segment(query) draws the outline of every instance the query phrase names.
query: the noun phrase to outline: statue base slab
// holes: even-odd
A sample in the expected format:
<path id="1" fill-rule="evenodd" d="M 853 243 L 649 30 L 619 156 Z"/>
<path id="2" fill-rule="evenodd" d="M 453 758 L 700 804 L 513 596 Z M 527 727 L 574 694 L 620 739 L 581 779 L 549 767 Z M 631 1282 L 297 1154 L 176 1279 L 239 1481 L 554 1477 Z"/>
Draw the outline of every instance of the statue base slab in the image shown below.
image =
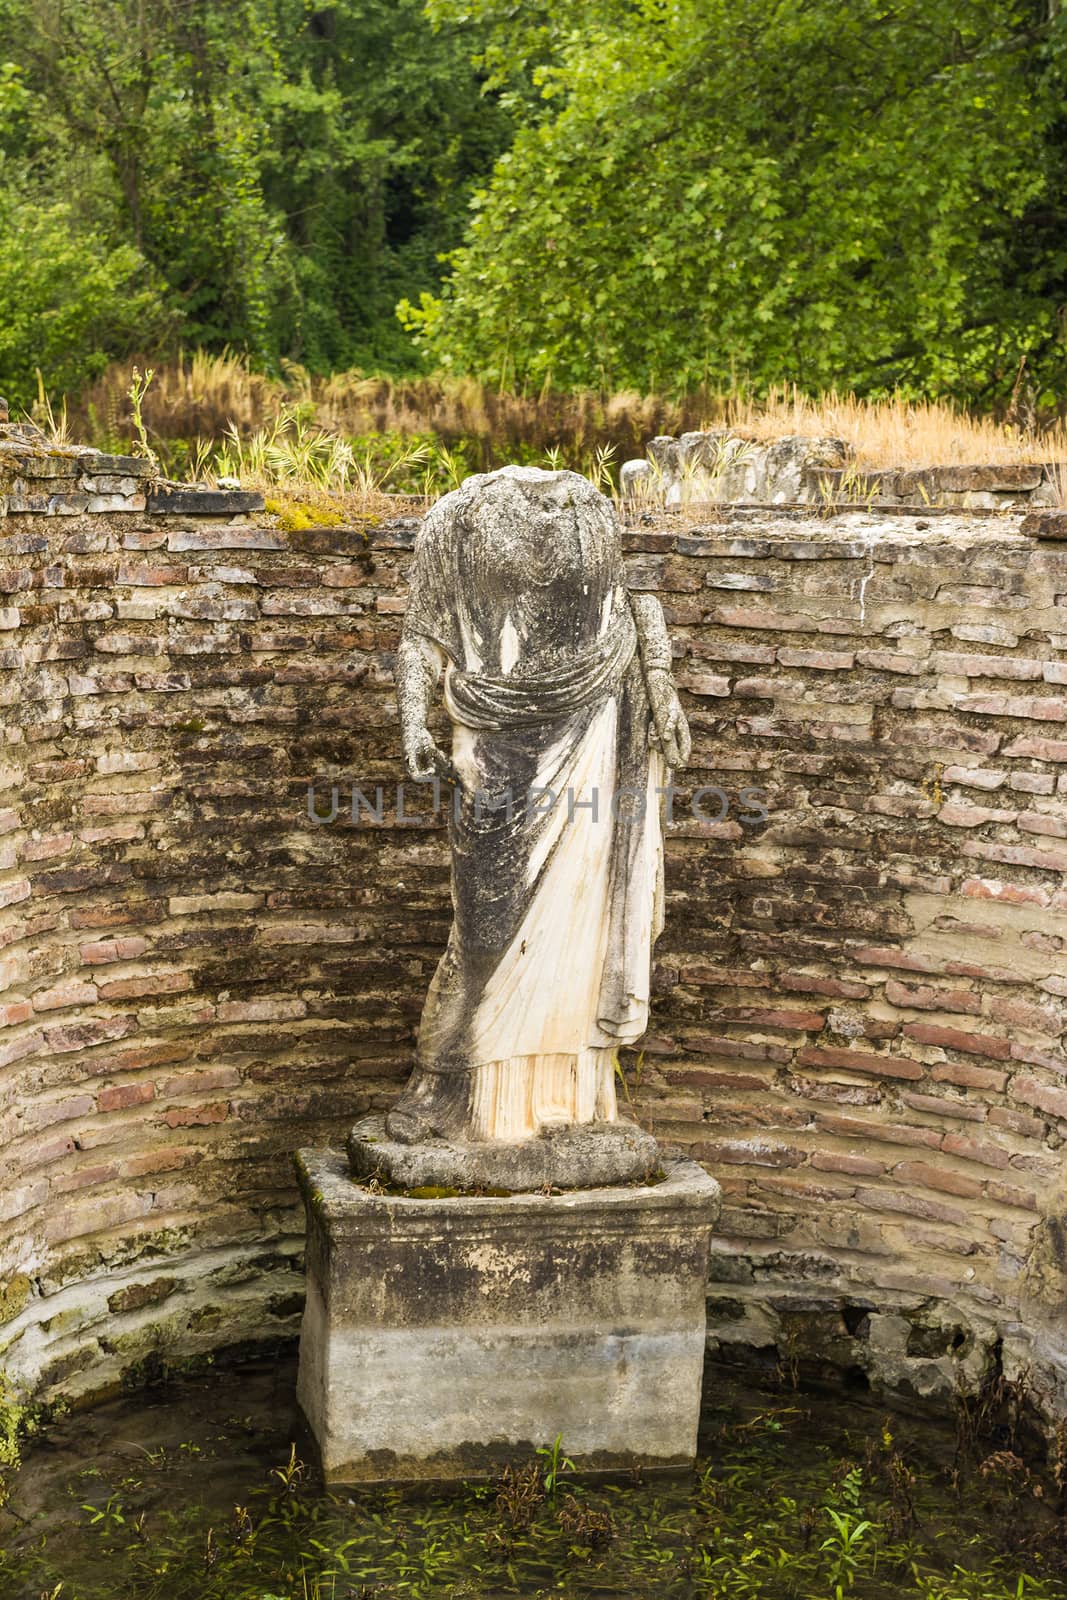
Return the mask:
<path id="1" fill-rule="evenodd" d="M 351 1174 L 358 1180 L 377 1179 L 380 1183 L 402 1189 L 449 1188 L 460 1190 L 488 1189 L 530 1193 L 545 1188 L 596 1188 L 645 1181 L 655 1176 L 661 1162 L 655 1138 L 632 1122 L 621 1121 L 562 1126 L 520 1143 L 430 1141 L 406 1144 L 388 1138 L 383 1116 L 365 1118 L 352 1129 L 347 1144 Z"/>
<path id="2" fill-rule="evenodd" d="M 306 1148 L 295 1157 L 308 1217 L 306 1309 L 301 1334 L 298 1398 L 318 1447 L 326 1483 L 401 1482 L 488 1477 L 562 1436 L 562 1448 L 580 1470 L 686 1467 L 695 1460 L 705 1337 L 705 1296 L 710 1237 L 722 1201 L 719 1186 L 693 1161 L 665 1161 L 663 1181 L 640 1187 L 601 1188 L 554 1195 L 464 1196 L 424 1199 L 381 1193 L 352 1179 L 341 1151 Z"/>

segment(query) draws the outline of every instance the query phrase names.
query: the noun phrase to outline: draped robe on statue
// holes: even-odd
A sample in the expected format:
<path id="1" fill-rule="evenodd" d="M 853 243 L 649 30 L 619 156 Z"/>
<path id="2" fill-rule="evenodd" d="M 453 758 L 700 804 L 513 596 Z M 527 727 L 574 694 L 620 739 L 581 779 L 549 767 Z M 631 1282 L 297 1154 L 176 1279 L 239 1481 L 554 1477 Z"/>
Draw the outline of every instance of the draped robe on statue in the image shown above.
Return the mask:
<path id="1" fill-rule="evenodd" d="M 518 1141 L 551 1124 L 616 1120 L 615 1050 L 636 1040 L 647 1026 L 651 947 L 662 924 L 662 841 L 659 792 L 668 774 L 660 750 L 649 745 L 650 712 L 623 570 L 618 525 L 610 504 L 577 475 L 518 468 L 472 480 L 437 504 L 419 532 L 404 630 L 434 643 L 443 658 L 445 704 L 453 724 L 452 762 L 459 785 L 450 820 L 454 923 L 423 1011 L 415 1072 L 398 1109 L 417 1116 L 443 1136 Z"/>

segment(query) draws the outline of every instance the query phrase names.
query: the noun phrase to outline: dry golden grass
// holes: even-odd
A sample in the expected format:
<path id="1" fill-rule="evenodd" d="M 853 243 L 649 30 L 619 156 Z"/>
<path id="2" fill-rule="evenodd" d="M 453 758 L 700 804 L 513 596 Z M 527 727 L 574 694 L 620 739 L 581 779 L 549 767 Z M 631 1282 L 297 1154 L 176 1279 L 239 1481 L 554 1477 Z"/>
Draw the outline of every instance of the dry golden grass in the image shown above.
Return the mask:
<path id="1" fill-rule="evenodd" d="M 1044 462 L 1067 459 L 1067 427 L 1061 419 L 1041 432 L 1023 431 L 988 417 L 977 417 L 960 411 L 947 402 L 894 399 L 869 401 L 831 391 L 815 400 L 794 390 L 780 389 L 758 403 L 742 397 L 727 397 L 715 417 L 716 425 L 726 425 L 753 439 L 771 439 L 787 434 L 821 434 L 842 438 L 855 449 L 857 466 L 877 468 Z"/>
<path id="2" fill-rule="evenodd" d="M 242 432 L 253 430 L 278 409 L 285 396 L 285 385 L 251 370 L 243 359 L 232 354 L 213 355 L 199 350 L 156 369 L 142 408 L 147 427 L 160 439 L 211 440 L 220 438 L 231 420 Z M 128 394 L 135 371 L 153 367 L 151 360 L 140 359 L 115 363 L 68 408 L 73 427 L 92 439 L 113 438 L 129 431 L 130 409 Z"/>
<path id="3" fill-rule="evenodd" d="M 899 397 L 874 402 L 832 392 L 815 399 L 784 387 L 762 400 L 703 391 L 678 400 L 632 392 L 605 394 L 591 391 L 529 395 L 500 392 L 469 378 L 367 376 L 355 370 L 317 379 L 293 364 L 279 380 L 253 372 L 239 355 L 196 353 L 157 369 L 142 406 L 147 429 L 156 440 L 187 440 L 193 454 L 198 440 L 204 452 L 231 428 L 244 436 L 269 427 L 284 407 L 325 432 L 348 437 L 379 434 L 434 435 L 448 450 L 463 444 L 464 460 L 475 471 L 517 458 L 528 461 L 557 446 L 563 460 L 575 465 L 595 450 L 611 447 L 616 463 L 641 454 L 652 436 L 726 425 L 745 436 L 767 440 L 787 434 L 826 434 L 842 438 L 855 449 L 857 466 L 877 468 L 1067 460 L 1067 427 L 1061 420 L 1041 431 L 1022 431 L 990 418 L 971 416 L 942 401 L 915 402 Z M 69 410 L 73 436 L 110 444 L 130 434 L 129 390 L 134 362 L 114 364 Z"/>
<path id="4" fill-rule="evenodd" d="M 435 377 L 396 379 L 342 372 L 315 386 L 316 416 L 324 425 L 353 435 L 371 432 L 433 433 L 449 448 L 467 440 L 476 447 L 481 466 L 495 464 L 518 451 L 543 451 L 559 445 L 569 460 L 599 446 L 612 445 L 619 459 L 643 453 L 646 441 L 658 433 L 671 433 L 698 426 L 704 402 L 698 398 L 682 402 L 627 392 L 605 395 L 589 390 L 566 393 L 546 391 L 534 396 L 497 391 L 469 378 Z"/>

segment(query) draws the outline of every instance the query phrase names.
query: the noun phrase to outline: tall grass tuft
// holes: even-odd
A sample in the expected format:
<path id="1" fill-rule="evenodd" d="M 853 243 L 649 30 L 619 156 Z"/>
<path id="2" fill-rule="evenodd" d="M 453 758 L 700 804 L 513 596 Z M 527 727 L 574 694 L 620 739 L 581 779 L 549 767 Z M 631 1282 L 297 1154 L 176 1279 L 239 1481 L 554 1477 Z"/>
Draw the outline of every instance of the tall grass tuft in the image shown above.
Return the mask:
<path id="1" fill-rule="evenodd" d="M 852 446 L 858 469 L 1042 461 L 1067 458 L 1067 425 L 1059 418 L 1042 428 L 1021 429 L 993 418 L 971 416 L 947 402 L 894 396 L 874 401 L 832 391 L 816 398 L 784 385 L 761 397 L 701 390 L 680 398 L 631 392 L 504 393 L 466 377 L 429 376 L 400 378 L 351 371 L 320 378 L 291 363 L 277 379 L 253 371 L 242 357 L 229 351 L 215 356 L 198 350 L 158 368 L 142 404 L 143 422 L 165 464 L 186 470 L 220 448 L 230 463 L 238 441 L 260 440 L 258 450 L 290 451 L 307 446 L 312 477 L 332 449 L 331 476 L 345 475 L 342 444 L 384 436 L 438 448 L 452 463 L 433 473 L 435 490 L 459 472 L 486 470 L 508 461 L 539 462 L 552 458 L 602 477 L 627 459 L 642 455 L 650 437 L 712 427 L 729 427 L 744 439 L 767 440 L 790 434 L 831 435 Z M 68 409 L 72 435 L 115 448 L 132 434 L 128 394 L 136 367 L 117 362 Z M 347 471 L 359 473 L 355 456 Z"/>

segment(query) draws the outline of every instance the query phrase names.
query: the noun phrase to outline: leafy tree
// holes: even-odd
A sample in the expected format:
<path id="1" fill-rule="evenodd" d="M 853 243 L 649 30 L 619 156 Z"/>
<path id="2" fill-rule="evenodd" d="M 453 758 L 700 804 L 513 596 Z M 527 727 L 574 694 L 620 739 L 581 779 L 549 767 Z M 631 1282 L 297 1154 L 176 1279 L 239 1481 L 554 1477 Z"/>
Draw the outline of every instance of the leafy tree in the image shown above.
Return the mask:
<path id="1" fill-rule="evenodd" d="M 397 297 L 439 281 L 439 254 L 461 240 L 470 183 L 487 172 L 510 132 L 496 96 L 482 96 L 469 27 L 455 23 L 435 33 L 417 0 L 142 0 L 0 0 L 0 94 L 19 101 L 0 125 L 0 155 L 25 203 L 67 207 L 68 226 L 96 252 L 131 251 L 147 262 L 169 311 L 173 339 L 209 346 L 235 345 L 268 369 L 287 356 L 320 370 L 363 362 L 411 366 L 416 359 L 393 314 Z M 23 316 L 51 315 L 53 302 L 30 303 L 33 294 L 54 292 L 54 280 L 38 273 L 24 286 Z M 122 307 L 99 307 L 98 327 L 112 315 L 117 340 Z M 158 335 L 158 322 L 144 326 L 142 347 Z M 42 363 L 53 385 L 59 371 Z M 78 371 L 74 354 L 62 371 Z"/>
<path id="2" fill-rule="evenodd" d="M 38 389 L 38 368 L 57 389 L 75 388 L 102 371 L 116 351 L 125 352 L 164 333 L 167 325 L 162 299 L 141 255 L 129 244 L 112 245 L 100 234 L 84 228 L 69 206 L 61 202 L 41 203 L 20 196 L 9 188 L 0 186 L 0 236 L 5 240 L 0 256 L 0 390 L 11 403 L 27 408 Z"/>
<path id="3" fill-rule="evenodd" d="M 787 377 L 812 390 L 846 382 L 869 392 L 898 385 L 988 401 L 1008 387 L 1028 352 L 1051 383 L 1064 371 L 1057 303 L 1064 281 L 1063 91 L 1064 19 L 1046 0 L 770 0 L 756 7 L 725 0 L 588 0 L 586 8 L 542 4 L 509 44 L 506 0 L 430 0 L 437 18 L 469 17 L 486 29 L 491 70 L 542 99 L 473 201 L 475 217 L 442 294 L 400 311 L 433 361 L 503 381 L 686 387 L 702 382 L 767 384 Z M 1027 257 L 1019 239 L 1037 243 L 1040 258 Z"/>
<path id="4" fill-rule="evenodd" d="M 144 255 L 165 284 L 176 319 L 191 338 L 203 343 L 236 342 L 263 361 L 273 354 L 272 307 L 284 294 L 288 265 L 280 259 L 278 226 L 263 204 L 256 166 L 261 135 L 256 104 L 272 43 L 254 0 L 238 0 L 228 11 L 195 0 L 47 0 L 0 0 L 0 50 L 10 50 L 35 98 L 14 150 L 36 175 L 37 188 L 73 205 L 75 214 L 116 242 L 129 244 Z"/>
<path id="5" fill-rule="evenodd" d="M 474 177 L 484 177 L 511 134 L 510 120 L 493 95 L 486 96 L 471 60 L 482 42 L 461 19 L 435 32 L 423 15 L 423 0 L 349 0 L 315 9 L 299 0 L 279 0 L 277 36 L 288 40 L 285 75 L 275 75 L 265 94 L 269 129 L 263 159 L 264 195 L 286 220 L 299 288 L 298 336 L 290 352 L 319 371 L 358 362 L 410 368 L 414 354 L 393 313 L 398 297 L 440 280 L 439 254 L 460 244 L 467 219 L 466 203 Z"/>

